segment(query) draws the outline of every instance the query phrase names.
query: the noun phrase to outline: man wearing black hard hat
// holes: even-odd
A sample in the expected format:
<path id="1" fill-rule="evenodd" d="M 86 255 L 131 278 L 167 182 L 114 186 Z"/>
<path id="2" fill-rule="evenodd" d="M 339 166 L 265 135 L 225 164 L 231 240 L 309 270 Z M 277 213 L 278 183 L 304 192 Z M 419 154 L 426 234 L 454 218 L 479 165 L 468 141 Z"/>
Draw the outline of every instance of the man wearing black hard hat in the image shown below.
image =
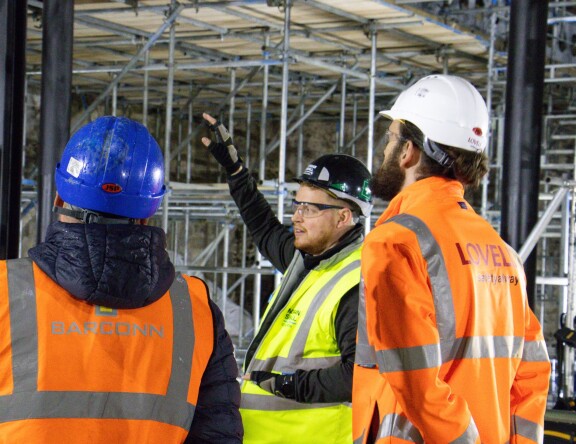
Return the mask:
<path id="1" fill-rule="evenodd" d="M 282 283 L 272 296 L 255 337 L 248 348 L 244 365 L 244 381 L 242 388 L 241 410 L 245 432 L 244 443 L 309 443 L 317 441 L 320 435 L 323 442 L 348 443 L 352 441 L 350 408 L 357 322 L 357 310 L 360 276 L 360 254 L 364 229 L 362 218 L 368 216 L 371 210 L 370 173 L 362 163 L 353 157 L 341 154 L 324 155 L 309 164 L 297 181 L 300 185 L 293 202 L 292 231 L 284 226 L 277 218 L 239 157 L 226 128 L 210 115 L 204 113 L 203 118 L 213 132 L 212 140 L 204 136 L 202 142 L 226 171 L 231 194 L 260 252 L 279 270 L 284 273 Z"/>

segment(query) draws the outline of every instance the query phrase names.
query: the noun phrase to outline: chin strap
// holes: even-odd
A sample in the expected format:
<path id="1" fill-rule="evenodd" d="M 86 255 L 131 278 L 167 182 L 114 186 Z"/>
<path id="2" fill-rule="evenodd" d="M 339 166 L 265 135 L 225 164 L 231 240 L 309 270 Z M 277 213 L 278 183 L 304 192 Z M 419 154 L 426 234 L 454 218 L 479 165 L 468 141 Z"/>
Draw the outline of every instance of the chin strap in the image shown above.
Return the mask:
<path id="1" fill-rule="evenodd" d="M 113 218 L 104 216 L 100 213 L 84 209 L 80 209 L 74 210 L 56 206 L 53 206 L 52 212 L 74 218 L 86 224 L 136 224 L 136 219 L 132 218 Z"/>
<path id="2" fill-rule="evenodd" d="M 423 148 L 424 152 L 442 166 L 445 167 L 450 167 L 453 165 L 454 161 L 447 153 L 443 151 L 437 143 L 425 137 L 424 139 Z"/>

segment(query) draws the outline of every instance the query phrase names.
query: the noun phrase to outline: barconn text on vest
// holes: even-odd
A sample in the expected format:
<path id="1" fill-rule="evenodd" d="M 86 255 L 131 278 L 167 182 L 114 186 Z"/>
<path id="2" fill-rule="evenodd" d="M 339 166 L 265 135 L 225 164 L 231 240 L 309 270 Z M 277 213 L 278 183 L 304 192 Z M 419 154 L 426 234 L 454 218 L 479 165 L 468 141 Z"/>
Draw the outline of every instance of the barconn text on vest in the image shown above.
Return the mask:
<path id="1" fill-rule="evenodd" d="M 77 334 L 81 335 L 96 334 L 105 335 L 128 336 L 136 336 L 136 335 L 164 337 L 164 326 L 157 327 L 151 324 L 145 324 L 141 325 L 122 322 L 112 322 L 108 321 L 94 322 L 88 322 L 80 323 L 72 322 L 68 324 L 60 321 L 53 321 L 51 324 L 51 333 L 54 335 L 66 335 Z"/>

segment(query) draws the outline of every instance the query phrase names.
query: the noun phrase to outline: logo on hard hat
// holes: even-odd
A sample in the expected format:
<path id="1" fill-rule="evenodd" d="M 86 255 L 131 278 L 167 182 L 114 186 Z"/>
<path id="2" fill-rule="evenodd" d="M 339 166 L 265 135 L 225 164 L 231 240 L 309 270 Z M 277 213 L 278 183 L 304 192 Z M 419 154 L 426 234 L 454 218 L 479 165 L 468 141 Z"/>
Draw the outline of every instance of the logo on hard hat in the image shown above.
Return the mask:
<path id="1" fill-rule="evenodd" d="M 102 190 L 108 193 L 114 194 L 119 193 L 122 191 L 122 187 L 120 185 L 111 183 L 107 183 L 102 185 Z"/>
<path id="2" fill-rule="evenodd" d="M 482 136 L 483 132 L 481 128 L 477 127 L 474 127 L 472 130 L 476 136 Z"/>
<path id="3" fill-rule="evenodd" d="M 303 175 L 307 175 L 309 176 L 313 175 L 315 170 L 317 166 L 318 165 L 310 164 L 309 164 L 305 170 L 303 174 Z"/>
<path id="4" fill-rule="evenodd" d="M 415 95 L 419 97 L 425 97 L 429 92 L 430 91 L 426 88 L 420 88 L 416 91 Z"/>
<path id="5" fill-rule="evenodd" d="M 345 193 L 348 192 L 348 185 L 345 183 L 335 183 L 331 185 L 332 188 L 340 191 Z"/>

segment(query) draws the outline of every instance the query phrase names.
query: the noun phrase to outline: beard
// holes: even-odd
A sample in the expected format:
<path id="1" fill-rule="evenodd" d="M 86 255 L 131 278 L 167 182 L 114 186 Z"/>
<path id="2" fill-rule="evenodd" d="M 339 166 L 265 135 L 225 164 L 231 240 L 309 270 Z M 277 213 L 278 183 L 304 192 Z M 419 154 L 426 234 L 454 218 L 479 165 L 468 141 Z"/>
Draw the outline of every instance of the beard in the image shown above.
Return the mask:
<path id="1" fill-rule="evenodd" d="M 373 195 L 382 199 L 385 201 L 390 201 L 400 192 L 404 184 L 406 176 L 405 171 L 400 167 L 399 162 L 402 145 L 398 142 L 387 160 L 386 158 L 378 170 L 373 176 L 370 182 L 370 188 Z"/>

